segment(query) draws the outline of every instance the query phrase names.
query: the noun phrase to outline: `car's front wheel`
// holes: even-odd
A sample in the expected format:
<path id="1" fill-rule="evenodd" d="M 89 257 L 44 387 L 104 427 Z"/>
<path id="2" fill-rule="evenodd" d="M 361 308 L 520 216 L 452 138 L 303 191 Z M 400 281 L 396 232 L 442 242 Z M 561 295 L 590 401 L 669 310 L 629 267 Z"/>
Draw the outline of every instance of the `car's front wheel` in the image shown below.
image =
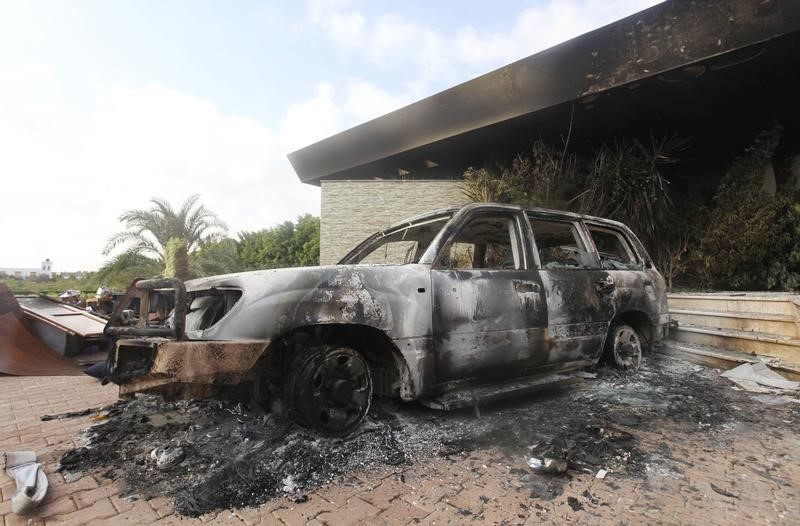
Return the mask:
<path id="1" fill-rule="evenodd" d="M 369 365 L 361 353 L 351 348 L 339 346 L 318 346 L 305 349 L 292 360 L 286 381 L 286 397 L 295 418 L 298 422 L 329 436 L 340 436 L 348 434 L 359 425 L 369 410 L 373 388 Z"/>
<path id="2" fill-rule="evenodd" d="M 617 368 L 634 371 L 639 369 L 642 357 L 642 349 L 641 338 L 635 329 L 629 325 L 621 324 L 612 326 L 607 339 L 605 351 L 606 359 Z"/>

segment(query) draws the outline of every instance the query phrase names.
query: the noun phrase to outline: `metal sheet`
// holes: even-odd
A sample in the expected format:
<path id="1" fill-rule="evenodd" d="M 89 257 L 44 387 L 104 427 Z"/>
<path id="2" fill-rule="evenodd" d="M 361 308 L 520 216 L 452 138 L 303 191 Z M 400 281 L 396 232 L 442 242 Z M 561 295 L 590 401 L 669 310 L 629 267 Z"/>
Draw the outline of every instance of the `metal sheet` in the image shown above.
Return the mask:
<path id="1" fill-rule="evenodd" d="M 18 302 L 6 284 L 0 282 L 0 315 L 11 312 L 17 319 L 22 320 L 23 316 L 23 313 Z"/>
<path id="2" fill-rule="evenodd" d="M 43 297 L 24 297 L 18 299 L 25 314 L 71 333 L 84 337 L 101 337 L 106 320 L 83 310 Z"/>
<path id="3" fill-rule="evenodd" d="M 0 373 L 22 376 L 65 376 L 82 374 L 80 369 L 71 361 L 62 357 L 48 348 L 39 340 L 32 335 L 11 312 L 0 315 Z"/>

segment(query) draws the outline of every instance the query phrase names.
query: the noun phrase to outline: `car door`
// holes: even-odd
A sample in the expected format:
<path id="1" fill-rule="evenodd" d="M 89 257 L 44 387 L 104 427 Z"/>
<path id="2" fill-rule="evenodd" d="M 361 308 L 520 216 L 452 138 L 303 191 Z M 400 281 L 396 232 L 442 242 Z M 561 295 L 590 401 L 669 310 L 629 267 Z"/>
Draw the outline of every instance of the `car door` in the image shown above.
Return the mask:
<path id="1" fill-rule="evenodd" d="M 529 269 L 529 251 L 524 235 L 524 217 L 518 212 L 499 209 L 495 211 L 478 211 L 466 217 L 444 244 L 432 266 L 433 324 L 437 383 L 480 377 L 499 378 L 520 375 L 546 361 L 545 330 L 546 314 L 541 282 L 535 269 Z"/>
<path id="2" fill-rule="evenodd" d="M 610 321 L 614 314 L 614 281 L 602 270 L 590 244 L 585 241 L 581 221 L 567 217 L 529 213 L 528 218 L 532 232 L 535 255 L 545 294 L 547 309 L 548 363 L 552 365 L 579 362 L 594 362 L 601 353 Z"/>
<path id="3" fill-rule="evenodd" d="M 666 309 L 659 304 L 663 294 L 658 289 L 661 285 L 662 279 L 649 261 L 635 249 L 630 237 L 624 230 L 613 225 L 586 221 L 586 227 L 590 238 L 598 253 L 601 267 L 614 282 L 615 292 L 615 308 L 617 312 L 635 311 L 646 312 L 659 312 Z"/>

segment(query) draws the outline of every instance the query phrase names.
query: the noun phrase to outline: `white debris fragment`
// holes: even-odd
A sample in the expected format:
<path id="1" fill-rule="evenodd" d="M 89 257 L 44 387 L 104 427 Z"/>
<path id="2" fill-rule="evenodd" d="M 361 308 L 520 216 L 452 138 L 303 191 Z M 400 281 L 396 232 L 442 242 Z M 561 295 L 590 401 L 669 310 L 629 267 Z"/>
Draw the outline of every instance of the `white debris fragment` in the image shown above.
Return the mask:
<path id="1" fill-rule="evenodd" d="M 179 447 L 157 447 L 150 452 L 151 459 L 155 461 L 156 467 L 160 470 L 166 470 L 182 462 L 185 457 L 185 452 L 183 448 Z"/>
<path id="2" fill-rule="evenodd" d="M 9 452 L 2 455 L 2 464 L 10 478 L 15 479 L 17 491 L 11 499 L 11 511 L 18 515 L 26 515 L 32 512 L 44 499 L 49 486 L 48 480 L 41 463 L 38 463 L 36 453 L 32 451 L 19 451 L 17 452 Z M 6 521 L 12 520 L 9 516 Z"/>
<path id="3" fill-rule="evenodd" d="M 786 379 L 779 374 L 772 370 L 765 363 L 757 363 L 753 364 L 747 363 L 725 372 L 720 375 L 727 378 L 746 390 L 751 392 L 760 393 L 771 392 L 768 388 L 786 390 L 796 390 L 800 389 L 800 382 L 791 381 Z"/>
<path id="4" fill-rule="evenodd" d="M 607 470 L 600 468 L 595 476 L 595 478 L 600 479 L 604 479 L 606 476 L 608 472 Z"/>
<path id="5" fill-rule="evenodd" d="M 297 486 L 292 476 L 288 475 L 282 479 L 282 491 L 285 493 L 293 493 L 297 490 Z"/>

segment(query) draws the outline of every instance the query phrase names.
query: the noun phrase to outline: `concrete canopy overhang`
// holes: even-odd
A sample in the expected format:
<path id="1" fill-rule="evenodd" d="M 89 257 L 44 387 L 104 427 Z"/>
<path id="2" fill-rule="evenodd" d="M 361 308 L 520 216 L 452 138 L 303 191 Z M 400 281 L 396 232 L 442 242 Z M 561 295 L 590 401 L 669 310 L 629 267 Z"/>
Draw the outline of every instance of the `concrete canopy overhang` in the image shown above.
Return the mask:
<path id="1" fill-rule="evenodd" d="M 797 104 L 782 109 L 774 106 L 787 98 L 796 99 L 800 82 L 800 0 L 678 0 L 664 3 L 568 41 L 313 144 L 289 154 L 289 159 L 302 182 L 319 185 L 322 179 L 356 179 L 403 173 L 422 176 L 430 167 L 459 169 L 483 163 L 488 154 L 517 151 L 534 137 L 562 137 L 569 133 L 574 140 L 602 137 L 639 126 L 692 130 L 710 119 L 740 119 L 782 111 L 797 112 Z M 731 107 L 741 110 L 741 115 L 732 114 Z"/>

